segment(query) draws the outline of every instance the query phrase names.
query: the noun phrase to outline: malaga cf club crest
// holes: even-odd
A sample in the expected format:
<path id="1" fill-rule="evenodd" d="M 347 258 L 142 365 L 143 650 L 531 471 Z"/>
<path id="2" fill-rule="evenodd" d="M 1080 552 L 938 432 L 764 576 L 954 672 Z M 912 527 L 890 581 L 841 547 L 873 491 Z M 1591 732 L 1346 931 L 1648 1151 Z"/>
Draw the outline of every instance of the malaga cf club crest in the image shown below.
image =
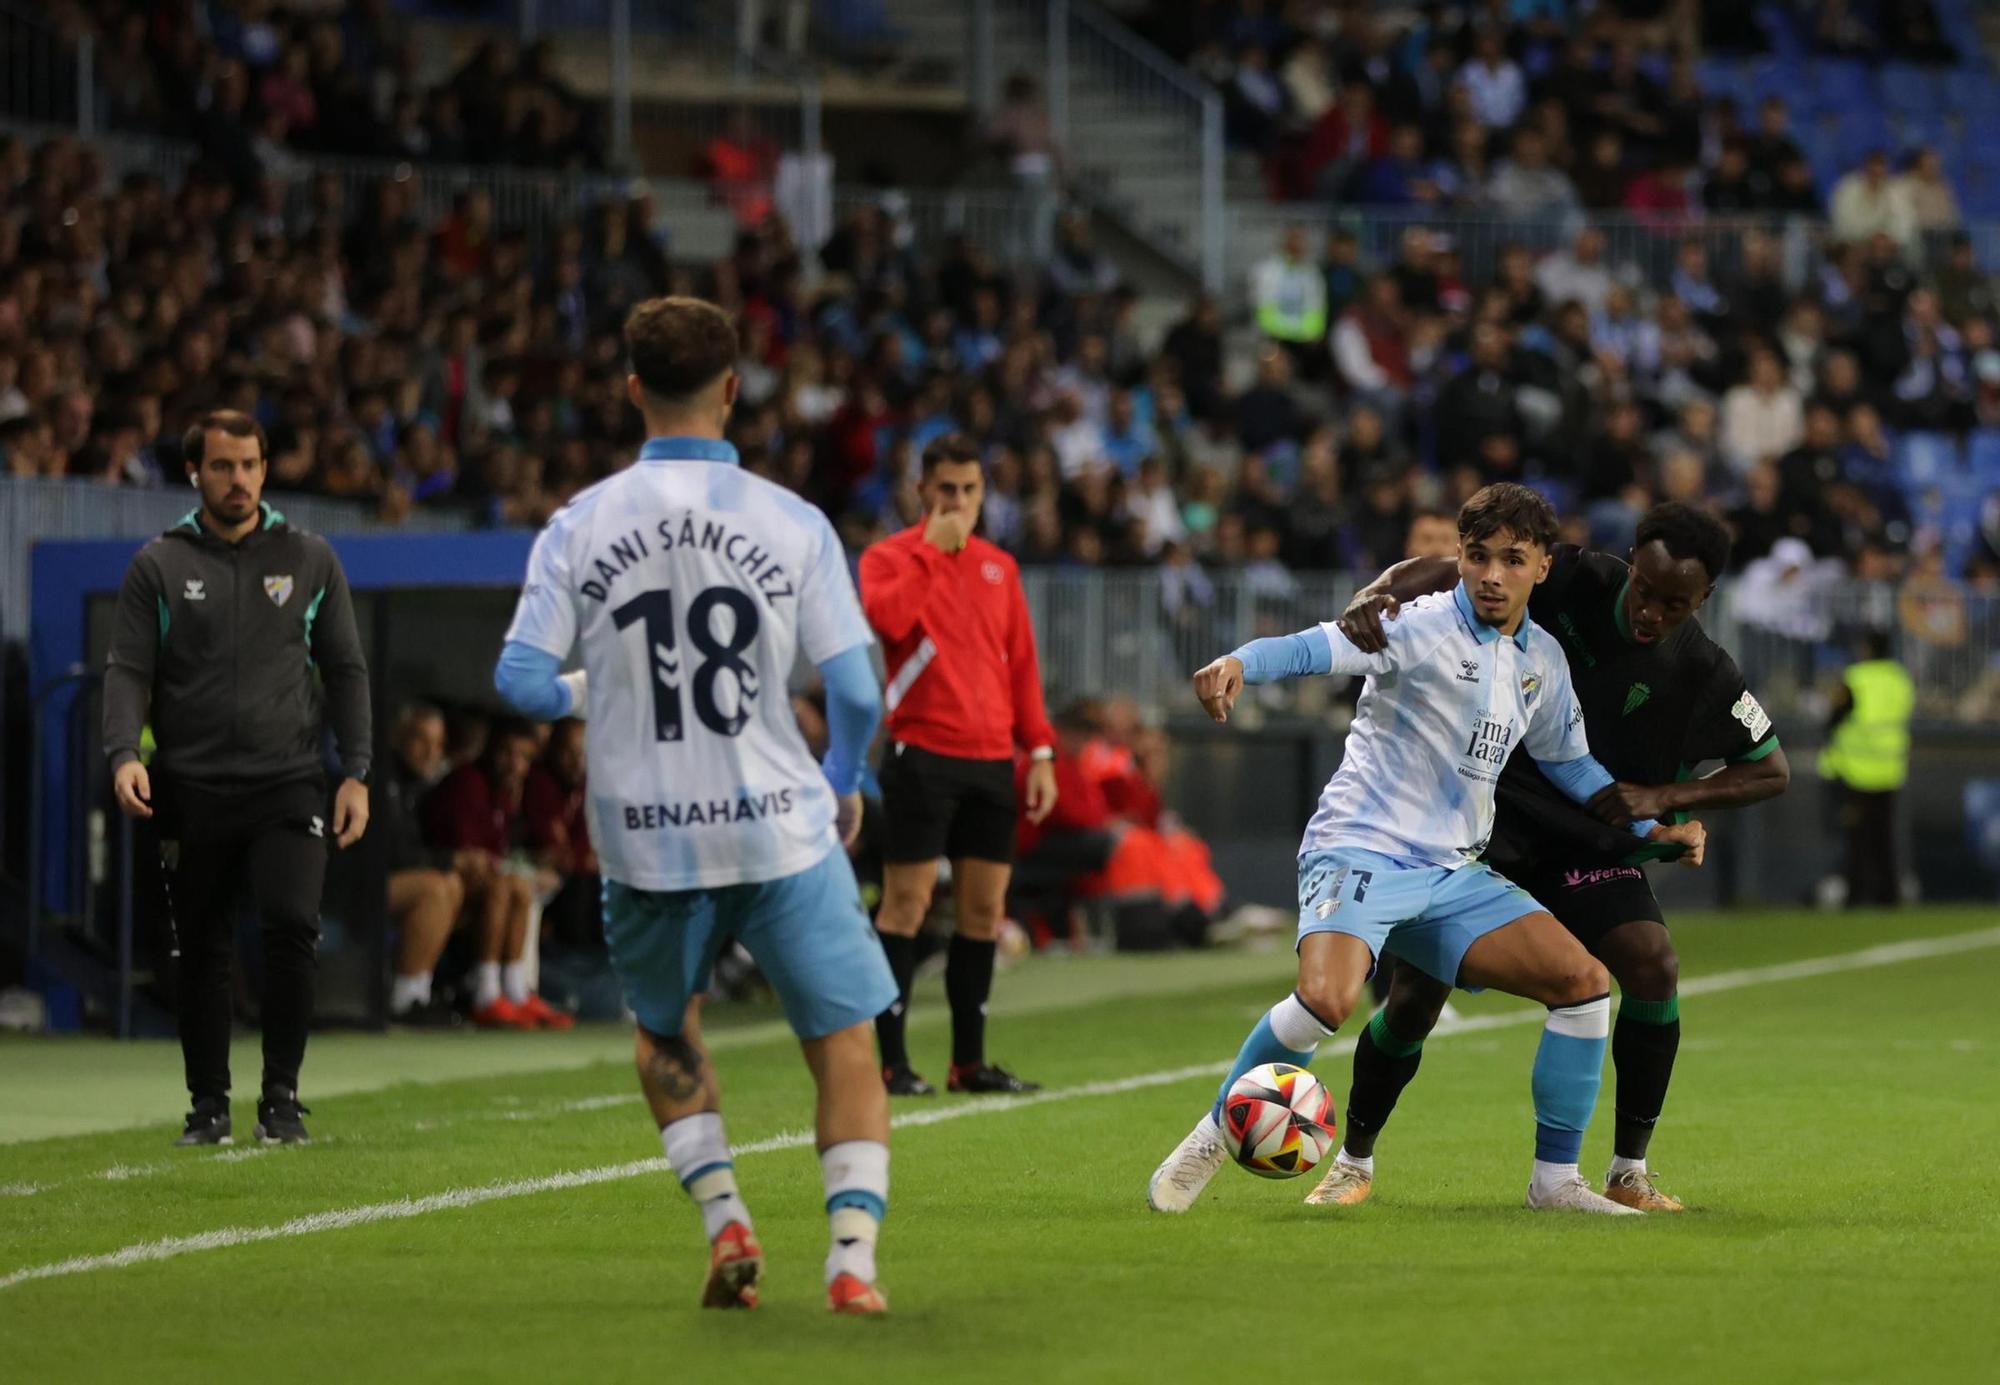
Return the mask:
<path id="1" fill-rule="evenodd" d="M 1540 689 L 1541 681 L 1538 674 L 1530 672 L 1522 675 L 1520 683 L 1524 706 L 1531 706 Z"/>
<path id="2" fill-rule="evenodd" d="M 263 577 L 263 586 L 266 593 L 275 605 L 282 607 L 288 601 L 294 590 L 294 577 L 288 574 Z"/>

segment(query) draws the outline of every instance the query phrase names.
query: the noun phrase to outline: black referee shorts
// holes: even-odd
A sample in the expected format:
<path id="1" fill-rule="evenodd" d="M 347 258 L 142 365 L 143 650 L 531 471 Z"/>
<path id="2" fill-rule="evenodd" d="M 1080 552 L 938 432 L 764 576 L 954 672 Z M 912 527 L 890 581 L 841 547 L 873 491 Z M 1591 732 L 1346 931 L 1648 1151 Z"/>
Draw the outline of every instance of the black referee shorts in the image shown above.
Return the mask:
<path id="1" fill-rule="evenodd" d="M 1602 859 L 1567 859 L 1557 854 L 1502 870 L 1506 876 L 1534 896 L 1588 949 L 1595 953 L 1603 937 L 1618 926 L 1635 921 L 1665 923 L 1663 912 L 1642 867 L 1604 863 Z"/>
<path id="2" fill-rule="evenodd" d="M 941 755 L 901 742 L 890 744 L 879 773 L 884 813 L 884 858 L 887 863 L 910 864 L 945 857 L 956 860 L 964 857 L 1010 865 L 1014 855 L 1017 809 L 1012 760 L 978 760 Z"/>

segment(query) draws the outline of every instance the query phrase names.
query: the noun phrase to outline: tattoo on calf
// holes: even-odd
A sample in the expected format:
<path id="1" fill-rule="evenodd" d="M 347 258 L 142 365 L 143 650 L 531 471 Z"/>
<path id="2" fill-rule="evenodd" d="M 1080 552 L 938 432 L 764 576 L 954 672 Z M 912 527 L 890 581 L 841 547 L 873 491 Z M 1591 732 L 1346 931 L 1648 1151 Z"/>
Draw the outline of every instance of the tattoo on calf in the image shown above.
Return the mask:
<path id="1" fill-rule="evenodd" d="M 667 1038 L 654 1036 L 654 1046 L 645 1063 L 645 1077 L 674 1102 L 685 1102 L 697 1096 L 705 1086 L 705 1060 L 703 1054 L 686 1038 L 678 1036 Z"/>

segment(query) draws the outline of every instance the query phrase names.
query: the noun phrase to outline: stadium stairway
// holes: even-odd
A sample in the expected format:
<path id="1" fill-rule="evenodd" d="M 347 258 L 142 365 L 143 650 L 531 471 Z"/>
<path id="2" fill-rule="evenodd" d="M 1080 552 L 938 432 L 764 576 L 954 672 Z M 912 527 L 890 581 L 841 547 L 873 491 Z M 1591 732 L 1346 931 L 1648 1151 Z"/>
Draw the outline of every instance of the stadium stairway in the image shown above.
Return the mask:
<path id="1" fill-rule="evenodd" d="M 1115 217 L 1127 232 L 1190 275 L 1199 271 L 1201 243 L 1200 122 L 1197 79 L 1109 15 L 1083 0 L 1073 0 L 1067 35 L 1068 162 L 1083 196 L 1095 209 Z M 913 49 L 939 67 L 966 75 L 971 7 L 926 0 L 882 0 L 884 13 Z M 1015 72 L 1045 81 L 1049 60 L 1048 9 L 1040 0 L 994 0 L 992 74 L 996 93 Z"/>

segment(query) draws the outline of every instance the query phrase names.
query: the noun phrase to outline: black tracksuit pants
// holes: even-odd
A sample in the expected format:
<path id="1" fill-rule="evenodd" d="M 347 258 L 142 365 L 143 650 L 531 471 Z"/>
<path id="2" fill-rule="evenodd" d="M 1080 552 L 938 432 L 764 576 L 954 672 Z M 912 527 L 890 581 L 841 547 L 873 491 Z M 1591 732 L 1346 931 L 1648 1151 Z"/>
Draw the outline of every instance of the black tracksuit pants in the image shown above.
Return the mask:
<path id="1" fill-rule="evenodd" d="M 246 901 L 258 916 L 263 950 L 263 1082 L 296 1090 L 312 1012 L 319 913 L 331 832 L 325 783 L 316 779 L 228 791 L 156 781 L 167 911 L 178 961 L 178 1011 L 187 1085 L 194 1099 L 226 1097 L 231 1087 L 229 1052 L 232 1024 L 231 970 L 237 917 Z"/>

